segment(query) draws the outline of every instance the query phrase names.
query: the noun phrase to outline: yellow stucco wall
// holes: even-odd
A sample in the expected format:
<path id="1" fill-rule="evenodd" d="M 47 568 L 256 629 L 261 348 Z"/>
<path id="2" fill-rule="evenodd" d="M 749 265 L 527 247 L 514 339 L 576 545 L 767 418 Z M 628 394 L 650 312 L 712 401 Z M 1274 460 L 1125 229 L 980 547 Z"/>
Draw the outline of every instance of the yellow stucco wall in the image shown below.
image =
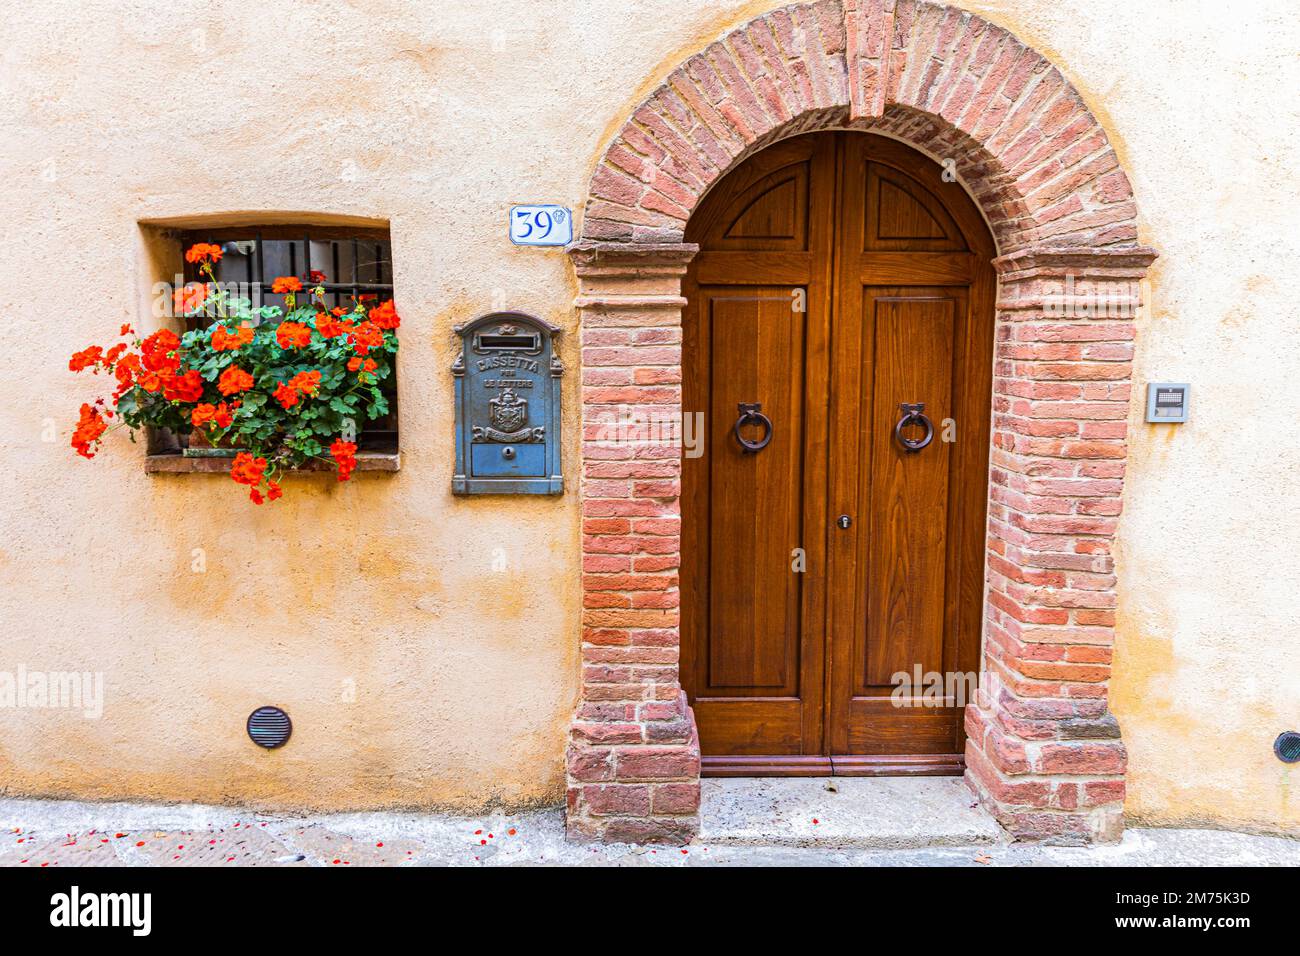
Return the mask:
<path id="1" fill-rule="evenodd" d="M 559 799 L 565 726 L 576 693 L 578 605 L 573 275 L 563 252 L 514 248 L 504 236 L 511 203 L 550 200 L 580 209 L 592 168 L 614 129 L 673 66 L 733 26 L 781 3 L 716 0 L 451 0 L 441 3 L 137 2 L 117 9 L 5 0 L 6 55 L 0 67 L 0 315 L 0 458 L 6 501 L 0 512 L 0 668 L 103 671 L 107 686 L 102 720 L 55 710 L 0 710 L 0 788 L 11 794 L 245 802 L 305 807 L 474 806 Z M 1300 264 L 1294 172 L 1300 19 L 1292 2 L 1001 0 L 961 4 L 1011 29 L 1062 67 L 1106 127 L 1134 183 L 1145 241 L 1161 250 L 1140 332 L 1136 379 L 1192 381 L 1192 422 L 1180 427 L 1144 425 L 1137 395 L 1119 567 L 1122 614 L 1112 698 L 1132 755 L 1128 812 L 1134 820 L 1300 829 L 1297 774 L 1270 754 L 1277 732 L 1300 727 L 1300 655 L 1296 654 L 1300 469 L 1297 306 L 1284 281 Z M 144 475 L 140 449 L 117 436 L 91 464 L 66 447 L 71 422 L 96 383 L 66 372 L 67 355 L 131 322 L 150 328 L 148 286 L 160 276 L 140 222 L 243 211 L 309 212 L 390 220 L 401 326 L 402 472 L 339 485 L 321 477 L 291 480 L 285 500 L 256 510 L 227 478 Z M 461 500 L 450 496 L 452 325 L 496 306 L 532 311 L 566 329 L 569 491 L 563 499 Z M 243 717 L 266 701 L 286 706 L 296 721 L 292 747 L 263 753 L 243 736 Z"/>

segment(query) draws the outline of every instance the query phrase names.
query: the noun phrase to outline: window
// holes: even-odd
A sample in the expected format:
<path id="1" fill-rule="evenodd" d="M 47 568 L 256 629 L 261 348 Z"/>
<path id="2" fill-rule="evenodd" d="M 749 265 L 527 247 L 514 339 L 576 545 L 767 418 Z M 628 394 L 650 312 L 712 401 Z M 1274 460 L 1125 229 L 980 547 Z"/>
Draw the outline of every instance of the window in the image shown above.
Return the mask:
<path id="1" fill-rule="evenodd" d="M 388 230 L 290 226 L 278 225 L 191 230 L 180 233 L 181 262 L 184 250 L 199 242 L 219 244 L 224 253 L 216 268 L 216 279 L 234 294 L 250 300 L 254 308 L 269 306 L 285 307 L 284 296 L 271 292 L 272 283 L 279 276 L 297 276 L 305 287 L 324 286 L 326 307 L 350 307 L 357 298 L 375 296 L 380 302 L 393 297 L 391 245 Z M 396 374 L 381 385 L 389 401 L 390 414 L 362 425 L 356 441 L 361 451 L 396 452 L 398 444 Z M 197 265 L 184 263 L 184 282 L 202 281 Z M 185 320 L 190 328 L 203 321 L 201 315 Z M 299 293 L 299 306 L 305 299 Z"/>

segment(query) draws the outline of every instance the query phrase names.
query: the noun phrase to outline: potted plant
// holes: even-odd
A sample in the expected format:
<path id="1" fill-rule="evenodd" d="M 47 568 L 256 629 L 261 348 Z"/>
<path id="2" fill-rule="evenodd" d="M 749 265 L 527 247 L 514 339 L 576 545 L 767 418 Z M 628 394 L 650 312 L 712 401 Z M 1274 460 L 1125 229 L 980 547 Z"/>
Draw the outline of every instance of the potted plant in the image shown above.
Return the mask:
<path id="1" fill-rule="evenodd" d="M 191 283 L 174 292 L 175 313 L 213 318 L 211 324 L 179 335 L 165 328 L 141 339 L 128 324 L 119 330 L 123 341 L 107 349 L 94 345 L 73 355 L 69 369 L 111 374 L 118 384 L 111 397 L 83 405 L 71 445 L 81 456 L 92 459 L 108 429 L 126 426 L 133 434 L 142 427 L 167 428 L 181 435 L 198 435 L 213 451 L 231 456 L 231 478 L 247 487 L 255 505 L 282 497 L 282 474 L 313 459 L 330 463 L 344 482 L 357 466 L 355 433 L 361 424 L 388 414 L 388 402 L 378 384 L 391 377 L 400 321 L 391 301 L 356 300 L 351 307 L 326 308 L 323 286 L 307 287 L 295 276 L 275 278 L 271 291 L 285 296 L 285 309 L 272 306 L 254 308 L 249 300 L 231 295 L 216 282 L 213 266 L 222 256 L 222 247 L 200 242 L 186 252 L 187 261 L 197 264 L 205 281 Z"/>

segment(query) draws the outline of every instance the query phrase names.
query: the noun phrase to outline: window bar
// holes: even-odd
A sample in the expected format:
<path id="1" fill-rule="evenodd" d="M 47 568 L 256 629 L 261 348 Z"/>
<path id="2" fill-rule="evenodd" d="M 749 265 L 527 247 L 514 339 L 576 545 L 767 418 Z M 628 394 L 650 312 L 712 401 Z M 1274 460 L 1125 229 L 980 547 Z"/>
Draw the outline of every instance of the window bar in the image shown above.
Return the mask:
<path id="1" fill-rule="evenodd" d="M 312 287 L 311 271 L 311 261 L 310 238 L 309 234 L 304 234 L 304 273 L 306 277 L 305 285 L 308 289 Z M 308 299 L 310 303 L 312 300 L 309 292 Z"/>
<path id="2" fill-rule="evenodd" d="M 264 301 L 265 272 L 262 234 L 259 230 L 256 234 L 257 273 L 256 292 L 256 300 L 253 307 L 260 309 Z"/>
<path id="3" fill-rule="evenodd" d="M 332 267 L 331 275 L 337 282 L 340 272 L 339 245 L 338 240 L 330 240 L 331 249 Z M 334 300 L 334 307 L 340 307 L 339 292 L 333 292 Z"/>
<path id="4" fill-rule="evenodd" d="M 359 241 L 355 236 L 352 240 L 352 295 L 354 306 L 359 293 L 358 284 Z"/>
<path id="5" fill-rule="evenodd" d="M 254 279 L 254 270 L 253 272 L 254 257 L 251 253 L 244 256 L 245 260 L 247 283 L 247 295 L 251 303 L 253 299 Z"/>

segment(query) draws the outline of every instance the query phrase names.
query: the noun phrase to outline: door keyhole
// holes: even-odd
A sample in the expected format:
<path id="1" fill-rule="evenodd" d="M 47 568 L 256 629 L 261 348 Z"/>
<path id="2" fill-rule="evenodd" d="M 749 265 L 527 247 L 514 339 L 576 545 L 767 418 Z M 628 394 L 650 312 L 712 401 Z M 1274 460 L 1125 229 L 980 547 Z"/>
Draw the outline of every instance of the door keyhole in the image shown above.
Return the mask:
<path id="1" fill-rule="evenodd" d="M 837 521 L 838 526 L 842 529 L 847 529 L 851 526 L 852 520 L 849 515 L 840 515 Z"/>

